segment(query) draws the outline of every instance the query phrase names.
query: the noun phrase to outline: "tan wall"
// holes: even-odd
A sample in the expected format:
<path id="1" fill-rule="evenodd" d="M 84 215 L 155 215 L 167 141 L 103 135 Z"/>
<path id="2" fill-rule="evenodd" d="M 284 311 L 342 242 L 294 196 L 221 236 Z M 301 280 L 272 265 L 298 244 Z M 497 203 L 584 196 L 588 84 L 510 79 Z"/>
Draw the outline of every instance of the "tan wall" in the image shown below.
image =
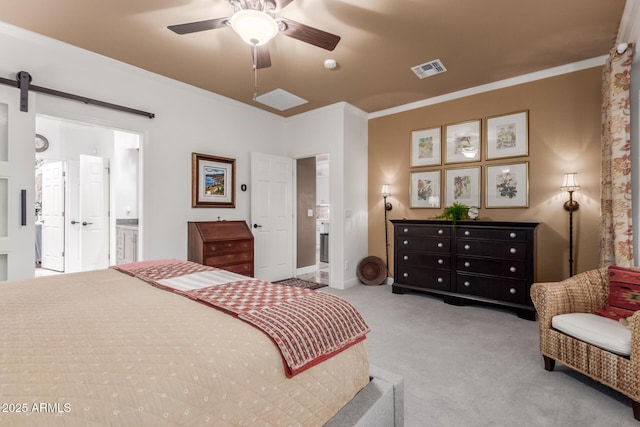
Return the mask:
<path id="1" fill-rule="evenodd" d="M 296 160 L 297 168 L 297 269 L 316 264 L 316 160 L 315 156 L 310 158 L 300 159 Z M 310 217 L 308 215 L 308 209 L 312 209 L 314 215 Z"/>
<path id="2" fill-rule="evenodd" d="M 385 258 L 383 201 L 379 191 L 383 183 L 391 184 L 389 201 L 394 205 L 388 218 L 428 219 L 441 214 L 443 209 L 410 209 L 409 197 L 410 161 L 410 131 L 525 110 L 529 110 L 529 156 L 487 161 L 483 121 L 483 152 L 481 162 L 413 169 L 418 170 L 443 169 L 452 167 L 482 165 L 481 203 L 480 220 L 530 221 L 541 222 L 537 229 L 536 281 L 555 281 L 568 277 L 569 242 L 568 213 L 562 208 L 569 195 L 559 189 L 565 172 L 576 172 L 581 189 L 573 195 L 581 207 L 574 215 L 574 273 L 598 267 L 599 238 L 598 234 L 600 202 L 600 135 L 601 67 L 589 69 L 468 97 L 379 118 L 369 120 L 369 254 Z M 529 161 L 529 208 L 484 209 L 484 165 Z M 390 268 L 393 273 L 393 226 L 389 224 L 389 248 Z"/>

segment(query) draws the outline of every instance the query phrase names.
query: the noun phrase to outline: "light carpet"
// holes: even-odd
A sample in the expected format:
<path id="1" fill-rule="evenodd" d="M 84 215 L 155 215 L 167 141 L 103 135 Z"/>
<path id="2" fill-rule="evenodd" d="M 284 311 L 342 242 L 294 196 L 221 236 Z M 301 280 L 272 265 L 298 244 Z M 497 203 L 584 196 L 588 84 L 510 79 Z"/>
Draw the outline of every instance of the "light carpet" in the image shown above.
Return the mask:
<path id="1" fill-rule="evenodd" d="M 331 288 L 320 290 L 340 296 L 356 306 L 372 330 L 366 340 L 371 363 L 404 377 L 405 409 L 405 423 L 406 427 L 445 426 L 519 426 L 640 426 L 634 419 L 628 398 L 558 363 L 554 372 L 545 372 L 539 349 L 538 322 L 520 319 L 513 312 L 479 305 L 454 306 L 443 303 L 441 298 L 415 293 L 400 295 L 392 294 L 390 286 L 366 286 L 360 285 L 343 291 Z"/>

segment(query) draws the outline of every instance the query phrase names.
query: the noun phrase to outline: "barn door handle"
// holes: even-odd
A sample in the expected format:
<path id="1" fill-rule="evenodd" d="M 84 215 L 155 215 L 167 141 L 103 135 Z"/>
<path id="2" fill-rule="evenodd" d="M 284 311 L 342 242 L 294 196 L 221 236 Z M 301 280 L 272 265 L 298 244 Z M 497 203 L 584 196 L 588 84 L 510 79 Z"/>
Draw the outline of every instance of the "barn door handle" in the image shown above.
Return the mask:
<path id="1" fill-rule="evenodd" d="M 27 190 L 22 188 L 21 193 L 21 226 L 26 226 L 27 224 L 27 212 L 26 201 L 27 203 L 26 194 Z"/>

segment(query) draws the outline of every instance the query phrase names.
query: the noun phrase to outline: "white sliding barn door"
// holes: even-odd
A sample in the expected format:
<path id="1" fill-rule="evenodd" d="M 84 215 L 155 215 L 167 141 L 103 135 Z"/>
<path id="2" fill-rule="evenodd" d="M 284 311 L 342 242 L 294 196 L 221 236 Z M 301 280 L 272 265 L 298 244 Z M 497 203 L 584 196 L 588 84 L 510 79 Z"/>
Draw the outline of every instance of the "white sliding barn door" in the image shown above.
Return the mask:
<path id="1" fill-rule="evenodd" d="M 274 281 L 293 277 L 293 207 L 292 203 L 293 189 L 293 159 L 289 158 L 259 153 L 251 153 L 251 225 L 254 236 L 254 248 L 255 277 L 263 280 Z"/>
<path id="2" fill-rule="evenodd" d="M 1 85 L 0 90 L 0 281 L 33 277 L 35 269 L 35 199 L 34 195 L 35 183 L 35 95 L 29 94 L 28 98 L 29 112 L 20 111 L 20 93 L 19 89 Z"/>

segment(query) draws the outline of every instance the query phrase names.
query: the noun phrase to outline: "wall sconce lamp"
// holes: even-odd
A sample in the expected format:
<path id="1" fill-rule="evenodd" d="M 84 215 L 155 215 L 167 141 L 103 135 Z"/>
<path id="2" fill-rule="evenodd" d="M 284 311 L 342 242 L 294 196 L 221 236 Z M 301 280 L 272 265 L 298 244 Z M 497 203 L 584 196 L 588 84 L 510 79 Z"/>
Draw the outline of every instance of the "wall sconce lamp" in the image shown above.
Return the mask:
<path id="1" fill-rule="evenodd" d="M 565 173 L 563 183 L 560 189 L 569 192 L 569 200 L 564 203 L 564 209 L 569 212 L 569 268 L 570 276 L 573 276 L 573 268 L 574 264 L 573 255 L 573 213 L 579 209 L 579 203 L 573 199 L 573 192 L 580 189 L 576 177 L 577 173 Z"/>
<path id="2" fill-rule="evenodd" d="M 392 204 L 389 202 L 387 202 L 387 198 L 390 194 L 389 189 L 389 184 L 383 184 L 382 187 L 381 192 L 384 202 L 384 212 L 385 234 L 385 244 L 386 264 L 387 274 L 389 274 L 389 257 L 388 252 L 389 254 L 388 231 L 388 221 L 387 219 L 388 215 L 388 211 L 392 210 Z"/>

